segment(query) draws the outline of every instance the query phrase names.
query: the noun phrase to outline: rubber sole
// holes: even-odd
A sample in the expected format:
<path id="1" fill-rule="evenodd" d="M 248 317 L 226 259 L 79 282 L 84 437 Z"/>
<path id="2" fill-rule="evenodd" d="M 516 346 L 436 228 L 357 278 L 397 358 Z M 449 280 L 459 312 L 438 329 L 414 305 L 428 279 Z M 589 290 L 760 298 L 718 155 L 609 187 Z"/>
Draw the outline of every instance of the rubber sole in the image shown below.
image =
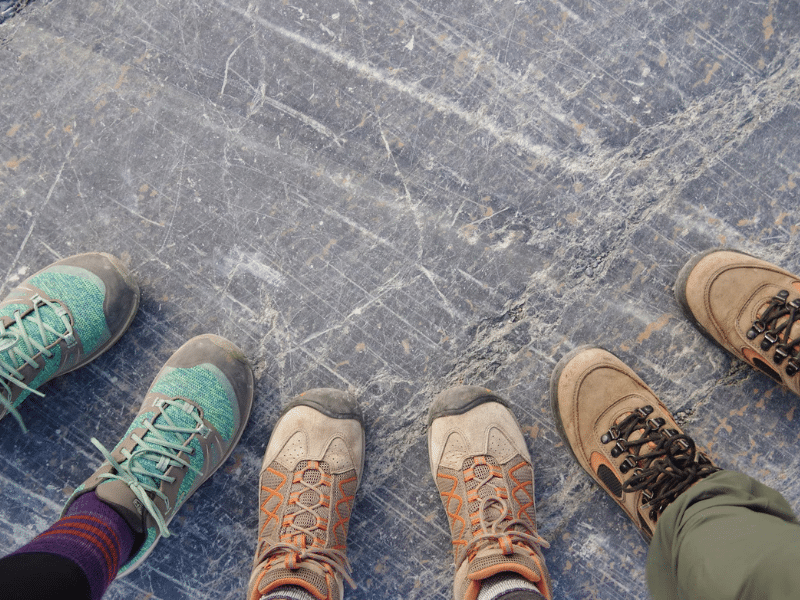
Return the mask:
<path id="1" fill-rule="evenodd" d="M 436 395 L 429 410 L 428 421 L 428 427 L 437 418 L 463 414 L 476 407 L 488 402 L 496 402 L 509 409 L 507 401 L 485 388 L 477 386 L 457 386 L 447 389 Z"/>
<path id="2" fill-rule="evenodd" d="M 280 417 L 296 406 L 306 406 L 318 411 L 328 417 L 335 419 L 356 420 L 363 425 L 363 416 L 360 409 L 354 399 L 346 392 L 332 388 L 316 388 L 307 391 L 294 398 L 281 410 Z"/>

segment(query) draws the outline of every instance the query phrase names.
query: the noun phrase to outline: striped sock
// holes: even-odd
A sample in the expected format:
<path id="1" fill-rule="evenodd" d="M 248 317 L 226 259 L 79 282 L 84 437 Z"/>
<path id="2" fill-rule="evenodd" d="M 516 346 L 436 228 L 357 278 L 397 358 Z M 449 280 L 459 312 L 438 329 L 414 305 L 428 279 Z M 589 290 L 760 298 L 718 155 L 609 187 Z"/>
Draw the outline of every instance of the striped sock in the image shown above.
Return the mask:
<path id="1" fill-rule="evenodd" d="M 79 497 L 70 507 L 68 513 L 47 530 L 11 555 L 38 553 L 54 554 L 65 558 L 76 564 L 86 576 L 90 587 L 92 600 L 99 600 L 115 577 L 121 565 L 129 558 L 134 542 L 134 534 L 124 519 L 110 507 L 98 499 L 93 491 Z"/>

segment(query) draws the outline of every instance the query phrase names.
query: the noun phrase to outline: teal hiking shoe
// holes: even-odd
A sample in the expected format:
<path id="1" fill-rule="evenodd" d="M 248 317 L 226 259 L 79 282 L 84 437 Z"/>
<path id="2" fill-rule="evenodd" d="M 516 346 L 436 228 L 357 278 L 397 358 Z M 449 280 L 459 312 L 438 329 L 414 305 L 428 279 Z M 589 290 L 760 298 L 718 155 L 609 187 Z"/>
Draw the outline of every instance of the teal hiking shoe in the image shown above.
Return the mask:
<path id="1" fill-rule="evenodd" d="M 121 262 L 112 255 L 101 253 L 87 253 L 59 260 L 28 278 L 12 290 L 0 304 L 0 419 L 10 413 L 26 431 L 24 423 L 17 409 L 31 394 L 45 396 L 37 389 L 49 380 L 85 365 L 110 348 L 128 328 L 133 320 L 139 304 L 139 289 L 134 279 Z"/>
<path id="2" fill-rule="evenodd" d="M 183 504 L 229 457 L 241 437 L 251 411 L 254 393 L 254 378 L 249 362 L 241 350 L 224 338 L 213 335 L 202 335 L 192 339 L 178 349 L 159 372 L 145 397 L 138 414 L 117 446 L 110 452 L 93 437 L 92 442 L 106 459 L 99 469 L 74 491 L 63 510 L 62 517 L 79 496 L 92 491 L 125 518 L 137 537 L 132 554 L 118 572 L 121 577 L 136 569 L 152 551 L 160 538 L 170 536 L 168 525 Z"/>

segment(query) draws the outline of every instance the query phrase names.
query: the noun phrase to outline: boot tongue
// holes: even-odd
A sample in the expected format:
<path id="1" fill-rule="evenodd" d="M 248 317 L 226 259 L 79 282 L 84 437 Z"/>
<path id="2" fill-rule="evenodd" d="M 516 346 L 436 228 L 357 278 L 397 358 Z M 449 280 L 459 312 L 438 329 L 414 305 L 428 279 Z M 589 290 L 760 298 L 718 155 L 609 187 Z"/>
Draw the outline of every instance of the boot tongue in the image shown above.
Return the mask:
<path id="1" fill-rule="evenodd" d="M 145 531 L 146 527 L 145 521 L 146 513 L 143 506 L 132 491 L 126 482 L 118 480 L 111 480 L 100 484 L 95 490 L 99 499 L 110 506 L 124 518 L 127 523 L 135 533 L 141 534 Z"/>
<path id="2" fill-rule="evenodd" d="M 456 585 L 459 591 L 456 597 L 468 600 L 476 600 L 485 580 L 495 575 L 506 573 L 514 573 L 522 577 L 531 583 L 546 597 L 546 586 L 543 582 L 543 575 L 539 566 L 527 552 L 517 550 L 512 555 L 506 555 L 497 547 L 482 549 L 470 562 L 465 578 L 460 580 L 457 573 L 456 580 Z"/>
<path id="3" fill-rule="evenodd" d="M 536 583 L 542 580 L 542 574 L 538 565 L 528 553 L 516 548 L 513 554 L 505 555 L 500 548 L 492 547 L 480 550 L 470 562 L 467 578 L 472 581 L 480 581 L 502 572 L 515 572 L 531 582 Z"/>

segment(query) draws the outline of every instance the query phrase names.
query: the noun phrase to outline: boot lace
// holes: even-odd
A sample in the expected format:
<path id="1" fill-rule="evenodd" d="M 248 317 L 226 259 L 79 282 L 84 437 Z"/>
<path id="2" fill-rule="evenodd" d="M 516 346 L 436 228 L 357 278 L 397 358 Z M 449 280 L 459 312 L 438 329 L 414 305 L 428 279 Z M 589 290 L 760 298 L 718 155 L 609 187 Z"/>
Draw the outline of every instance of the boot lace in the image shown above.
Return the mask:
<path id="1" fill-rule="evenodd" d="M 784 368 L 788 376 L 793 376 L 800 371 L 800 334 L 796 337 L 791 337 L 793 327 L 800 318 L 800 297 L 788 302 L 789 294 L 788 290 L 781 290 L 772 300 L 762 315 L 755 320 L 747 333 L 747 339 L 754 340 L 760 335 L 764 336 L 760 345 L 762 350 L 768 351 L 774 347 L 773 361 L 776 365 L 780 365 L 786 361 Z"/>
<path id="2" fill-rule="evenodd" d="M 206 437 L 209 433 L 209 428 L 205 426 L 195 406 L 179 398 L 172 399 L 157 399 L 154 405 L 163 409 L 155 419 L 143 423 L 147 431 L 142 438 L 133 433 L 132 438 L 136 445 L 132 452 L 124 448 L 121 452 L 125 459 L 119 463 L 106 448 L 96 438 L 91 438 L 91 442 L 95 445 L 114 469 L 115 473 L 105 473 L 98 476 L 102 479 L 112 481 L 116 480 L 124 482 L 131 490 L 147 512 L 152 516 L 163 538 L 171 536 L 166 521 L 158 506 L 151 499 L 156 496 L 164 501 L 167 513 L 171 510 L 170 498 L 160 490 L 160 482 L 173 483 L 176 478 L 166 475 L 166 471 L 174 466 L 184 467 L 202 477 L 202 472 L 195 468 L 186 460 L 180 457 L 179 453 L 194 454 L 195 448 L 184 444 L 195 433 Z M 184 427 L 177 425 L 167 412 L 168 406 L 194 418 L 195 427 Z"/>
<path id="3" fill-rule="evenodd" d="M 472 525 L 480 526 L 467 546 L 456 566 L 456 571 L 464 561 L 476 555 L 481 549 L 492 546 L 500 548 L 504 555 L 514 554 L 514 545 L 523 545 L 531 551 L 536 547 L 549 548 L 549 543 L 540 536 L 530 522 L 517 518 L 513 518 L 509 508 L 507 487 L 502 483 L 504 479 L 503 474 L 498 466 L 490 464 L 483 457 L 476 457 L 475 462 L 465 473 L 466 481 L 475 480 L 478 486 L 468 493 L 468 501 L 480 500 L 476 511 L 471 515 Z M 493 480 L 499 480 L 499 485 L 494 484 Z"/>
<path id="4" fill-rule="evenodd" d="M 49 359 L 55 355 L 48 347 L 61 340 L 65 340 L 69 348 L 77 344 L 69 314 L 60 304 L 49 301 L 37 294 L 31 297 L 32 308 L 23 315 L 20 310 L 13 313 L 14 322 L 7 327 L 0 320 L 0 385 L 3 390 L 0 394 L 0 407 L 6 410 L 16 419 L 23 431 L 28 431 L 12 399 L 12 385 L 43 398 L 44 394 L 27 385 L 20 370 L 26 365 L 38 370 L 42 366 L 34 359 L 40 354 Z M 64 331 L 57 330 L 44 320 L 42 308 L 51 310 L 64 326 Z M 34 333 L 39 333 L 38 338 L 26 329 L 26 324 L 32 325 Z"/>
<path id="5" fill-rule="evenodd" d="M 282 525 L 283 530 L 279 542 L 265 545 L 258 559 L 258 563 L 282 557 L 285 567 L 290 570 L 295 570 L 301 567 L 303 562 L 308 562 L 317 566 L 325 575 L 329 590 L 333 588 L 333 578 L 338 573 L 354 590 L 357 586 L 351 575 L 351 568 L 345 553 L 337 548 L 325 547 L 325 542 L 316 535 L 315 529 L 327 530 L 328 521 L 319 514 L 320 509 L 330 507 L 331 501 L 330 491 L 332 482 L 331 475 L 325 472 L 318 461 L 308 461 L 304 468 L 296 470 L 292 483 L 301 486 L 290 493 L 287 503 L 287 513 L 294 506 L 295 511 L 285 516 Z M 315 497 L 315 503 L 308 502 Z"/>
<path id="6" fill-rule="evenodd" d="M 654 521 L 676 498 L 693 484 L 719 470 L 704 453 L 697 451 L 695 443 L 690 437 L 675 429 L 665 428 L 666 420 L 662 418 L 648 418 L 654 409 L 649 404 L 634 411 L 601 437 L 602 444 L 616 443 L 610 453 L 616 458 L 627 452 L 629 453 L 620 465 L 620 473 L 632 472 L 631 476 L 623 483 L 622 490 L 627 493 L 642 491 L 642 505 L 650 508 L 649 517 Z"/>

